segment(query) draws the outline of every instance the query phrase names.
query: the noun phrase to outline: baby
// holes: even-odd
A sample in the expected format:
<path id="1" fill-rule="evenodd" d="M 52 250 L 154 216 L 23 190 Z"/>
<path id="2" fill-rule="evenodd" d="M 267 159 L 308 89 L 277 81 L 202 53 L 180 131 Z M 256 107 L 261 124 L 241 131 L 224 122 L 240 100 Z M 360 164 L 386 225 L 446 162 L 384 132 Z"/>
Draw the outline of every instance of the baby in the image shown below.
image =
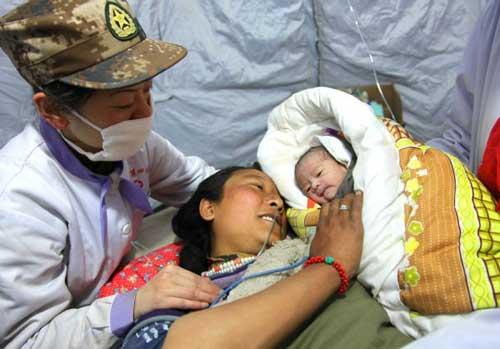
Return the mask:
<path id="1" fill-rule="evenodd" d="M 300 157 L 295 166 L 295 179 L 298 186 L 304 195 L 320 205 L 324 203 L 345 195 L 353 191 L 353 184 L 352 169 L 355 163 L 355 159 L 354 152 L 351 151 L 352 158 L 348 168 L 347 163 L 338 161 L 331 155 L 325 147 L 320 145 L 311 148 Z M 347 143 L 343 142 L 349 148 Z"/>

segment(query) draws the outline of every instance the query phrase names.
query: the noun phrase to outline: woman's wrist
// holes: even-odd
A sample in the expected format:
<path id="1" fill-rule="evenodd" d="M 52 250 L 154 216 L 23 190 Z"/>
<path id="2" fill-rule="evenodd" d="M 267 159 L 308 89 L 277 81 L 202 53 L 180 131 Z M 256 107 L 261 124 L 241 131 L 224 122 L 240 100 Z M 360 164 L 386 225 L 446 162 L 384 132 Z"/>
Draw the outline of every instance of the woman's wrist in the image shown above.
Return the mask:
<path id="1" fill-rule="evenodd" d="M 340 284 L 337 291 L 340 295 L 344 294 L 347 290 L 349 286 L 349 276 L 346 271 L 343 265 L 330 256 L 314 256 L 309 258 L 304 264 L 304 268 L 308 267 L 315 264 L 323 265 L 327 265 L 336 271 L 340 280 Z"/>

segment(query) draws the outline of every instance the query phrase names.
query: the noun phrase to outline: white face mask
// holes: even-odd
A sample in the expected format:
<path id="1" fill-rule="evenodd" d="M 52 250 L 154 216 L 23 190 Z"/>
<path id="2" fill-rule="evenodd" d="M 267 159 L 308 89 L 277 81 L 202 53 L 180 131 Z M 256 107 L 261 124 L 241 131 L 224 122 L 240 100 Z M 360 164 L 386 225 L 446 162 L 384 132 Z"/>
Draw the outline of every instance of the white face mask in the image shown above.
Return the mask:
<path id="1" fill-rule="evenodd" d="M 92 153 L 84 150 L 80 147 L 69 140 L 59 131 L 60 134 L 63 138 L 72 148 L 92 161 L 119 161 L 124 160 L 137 153 L 144 144 L 152 128 L 153 116 L 141 118 L 123 121 L 105 128 L 100 128 L 89 121 L 75 110 L 71 110 L 72 114 L 86 124 L 96 130 L 100 132 L 102 139 L 102 150 L 96 153 Z"/>

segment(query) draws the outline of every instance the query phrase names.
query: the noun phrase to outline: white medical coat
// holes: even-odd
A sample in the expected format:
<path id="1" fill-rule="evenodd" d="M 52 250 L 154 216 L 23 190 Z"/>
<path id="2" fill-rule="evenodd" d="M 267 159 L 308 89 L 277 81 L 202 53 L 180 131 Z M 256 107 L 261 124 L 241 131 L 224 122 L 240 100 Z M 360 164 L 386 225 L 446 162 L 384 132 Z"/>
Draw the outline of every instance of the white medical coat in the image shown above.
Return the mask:
<path id="1" fill-rule="evenodd" d="M 111 187 L 105 197 L 107 220 L 107 234 L 102 235 L 100 224 L 100 189 L 98 184 L 83 180 L 69 173 L 53 156 L 35 125 L 28 125 L 23 132 L 11 140 L 0 152 L 0 347 L 13 348 L 25 347 L 48 348 L 108 348 L 118 340 L 110 331 L 110 312 L 114 296 L 95 300 L 99 288 L 108 279 L 130 247 L 130 242 L 136 235 L 144 214 L 122 197 L 118 188 L 120 177 L 113 174 Z M 201 180 L 215 171 L 199 158 L 185 156 L 166 140 L 152 131 L 143 149 L 125 162 L 121 177 L 137 183 L 154 198 L 168 205 L 177 206 L 187 200 Z"/>

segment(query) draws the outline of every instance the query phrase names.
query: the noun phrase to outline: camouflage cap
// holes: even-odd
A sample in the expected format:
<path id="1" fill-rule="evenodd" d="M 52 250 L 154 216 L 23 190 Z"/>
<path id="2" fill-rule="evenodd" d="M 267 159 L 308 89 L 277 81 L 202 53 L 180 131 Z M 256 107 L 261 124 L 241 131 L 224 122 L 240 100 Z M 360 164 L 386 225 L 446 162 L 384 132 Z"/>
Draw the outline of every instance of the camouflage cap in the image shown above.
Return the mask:
<path id="1" fill-rule="evenodd" d="M 94 89 L 112 89 L 136 84 L 153 77 L 181 60 L 186 54 L 186 49 L 179 45 L 147 39 L 140 25 L 134 16 L 128 3 L 124 0 L 30 0 L 0 18 L 0 45 L 9 57 L 23 77 L 33 86 L 39 87 L 57 80 L 73 85 Z"/>

